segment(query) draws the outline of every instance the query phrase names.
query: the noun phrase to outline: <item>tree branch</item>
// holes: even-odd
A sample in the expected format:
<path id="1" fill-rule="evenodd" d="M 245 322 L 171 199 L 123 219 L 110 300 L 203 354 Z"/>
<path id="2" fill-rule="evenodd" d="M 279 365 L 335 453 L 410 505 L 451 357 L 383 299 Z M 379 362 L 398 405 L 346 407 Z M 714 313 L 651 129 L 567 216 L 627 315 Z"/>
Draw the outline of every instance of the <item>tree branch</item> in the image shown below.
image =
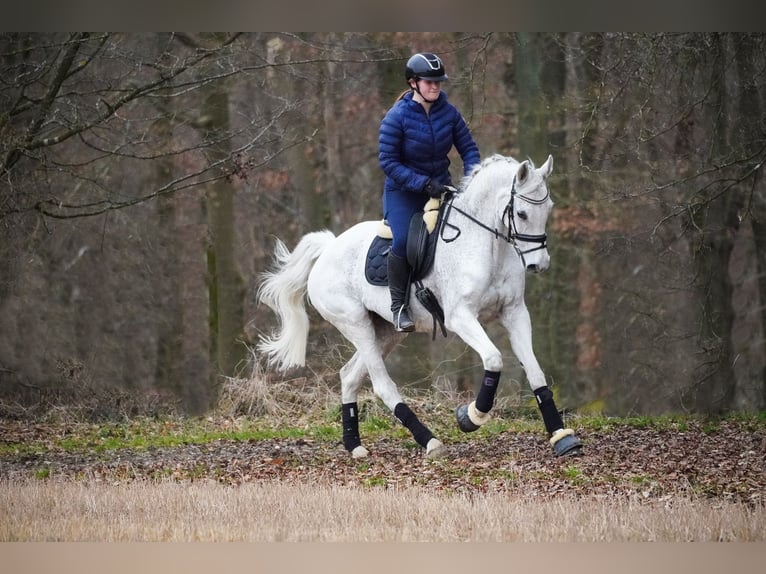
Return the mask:
<path id="1" fill-rule="evenodd" d="M 71 34 L 68 45 L 51 84 L 42 101 L 36 116 L 32 121 L 28 129 L 21 146 L 12 148 L 7 155 L 3 165 L 3 171 L 9 171 L 21 157 L 23 149 L 28 149 L 31 143 L 38 134 L 41 126 L 47 117 L 50 109 L 65 80 L 71 73 L 72 65 L 82 43 L 89 37 L 88 33 Z"/>
<path id="2" fill-rule="evenodd" d="M 66 55 L 59 66 L 56 76 L 47 93 L 40 110 L 23 143 L 10 151 L 2 167 L 2 172 L 8 172 L 24 153 L 40 148 L 56 145 L 78 134 L 91 129 L 109 119 L 115 112 L 129 103 L 143 96 L 147 96 L 168 84 L 175 78 L 214 55 L 221 49 L 229 45 L 239 37 L 238 33 L 232 36 L 215 48 L 211 49 L 197 48 L 198 55 L 170 73 L 160 75 L 159 79 L 137 87 L 112 103 L 102 99 L 105 110 L 89 121 L 72 126 L 51 137 L 37 137 L 39 129 L 46 118 L 51 105 L 61 88 L 63 82 L 70 73 L 71 66 L 80 44 L 88 35 L 79 35 L 77 41 L 71 43 Z"/>

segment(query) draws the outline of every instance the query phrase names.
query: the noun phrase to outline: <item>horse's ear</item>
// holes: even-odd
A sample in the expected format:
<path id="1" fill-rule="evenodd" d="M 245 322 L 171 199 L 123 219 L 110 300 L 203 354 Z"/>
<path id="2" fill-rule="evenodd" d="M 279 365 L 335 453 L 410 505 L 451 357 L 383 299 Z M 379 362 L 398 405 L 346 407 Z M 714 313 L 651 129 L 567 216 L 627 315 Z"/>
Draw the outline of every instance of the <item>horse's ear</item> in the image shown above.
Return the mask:
<path id="1" fill-rule="evenodd" d="M 546 161 L 540 168 L 542 175 L 545 180 L 551 174 L 553 166 L 553 158 L 550 153 Z"/>
<path id="2" fill-rule="evenodd" d="M 529 174 L 529 168 L 530 164 L 529 160 L 524 160 L 520 165 L 517 174 L 517 180 L 520 185 L 524 183 L 527 178 Z"/>

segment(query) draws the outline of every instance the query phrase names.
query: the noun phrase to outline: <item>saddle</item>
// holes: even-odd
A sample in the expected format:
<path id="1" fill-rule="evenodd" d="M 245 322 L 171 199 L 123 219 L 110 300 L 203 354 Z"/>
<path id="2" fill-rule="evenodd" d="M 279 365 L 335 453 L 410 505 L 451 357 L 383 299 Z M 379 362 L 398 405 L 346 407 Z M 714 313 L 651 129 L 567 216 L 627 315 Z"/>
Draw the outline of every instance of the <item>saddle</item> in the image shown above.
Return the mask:
<path id="1" fill-rule="evenodd" d="M 423 211 L 414 214 L 410 221 L 408 232 L 407 250 L 407 259 L 411 268 L 410 285 L 414 283 L 416 288 L 415 295 L 424 307 L 432 314 L 434 321 L 433 338 L 435 338 L 437 321 L 445 338 L 447 334 L 444 324 L 444 313 L 433 292 L 422 284 L 422 279 L 426 277 L 433 267 L 445 203 L 437 199 L 430 199 Z M 392 234 L 387 222 L 382 220 L 378 233 L 373 239 L 367 252 L 365 266 L 365 276 L 368 283 L 378 286 L 388 286 L 387 262 L 392 242 Z"/>

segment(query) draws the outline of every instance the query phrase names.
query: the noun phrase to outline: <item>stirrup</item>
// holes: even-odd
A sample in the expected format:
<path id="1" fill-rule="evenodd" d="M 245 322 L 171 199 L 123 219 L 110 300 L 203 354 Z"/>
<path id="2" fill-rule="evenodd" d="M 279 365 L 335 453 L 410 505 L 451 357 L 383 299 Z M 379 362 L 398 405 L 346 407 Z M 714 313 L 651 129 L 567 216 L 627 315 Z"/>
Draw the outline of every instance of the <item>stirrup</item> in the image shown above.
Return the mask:
<path id="1" fill-rule="evenodd" d="M 411 332 L 415 330 L 415 325 L 407 313 L 407 307 L 403 306 L 393 314 L 393 320 L 395 331 L 400 332 Z"/>

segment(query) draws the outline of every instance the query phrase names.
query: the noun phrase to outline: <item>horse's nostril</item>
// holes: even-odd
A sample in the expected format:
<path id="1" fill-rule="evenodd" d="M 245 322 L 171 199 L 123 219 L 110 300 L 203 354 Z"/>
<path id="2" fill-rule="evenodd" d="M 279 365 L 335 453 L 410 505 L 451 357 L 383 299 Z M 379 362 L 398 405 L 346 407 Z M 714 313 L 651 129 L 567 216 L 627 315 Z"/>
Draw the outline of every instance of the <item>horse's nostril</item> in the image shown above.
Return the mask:
<path id="1" fill-rule="evenodd" d="M 536 264 L 529 264 L 531 265 L 527 265 L 527 271 L 534 273 L 536 273 L 540 270 L 538 265 Z"/>

